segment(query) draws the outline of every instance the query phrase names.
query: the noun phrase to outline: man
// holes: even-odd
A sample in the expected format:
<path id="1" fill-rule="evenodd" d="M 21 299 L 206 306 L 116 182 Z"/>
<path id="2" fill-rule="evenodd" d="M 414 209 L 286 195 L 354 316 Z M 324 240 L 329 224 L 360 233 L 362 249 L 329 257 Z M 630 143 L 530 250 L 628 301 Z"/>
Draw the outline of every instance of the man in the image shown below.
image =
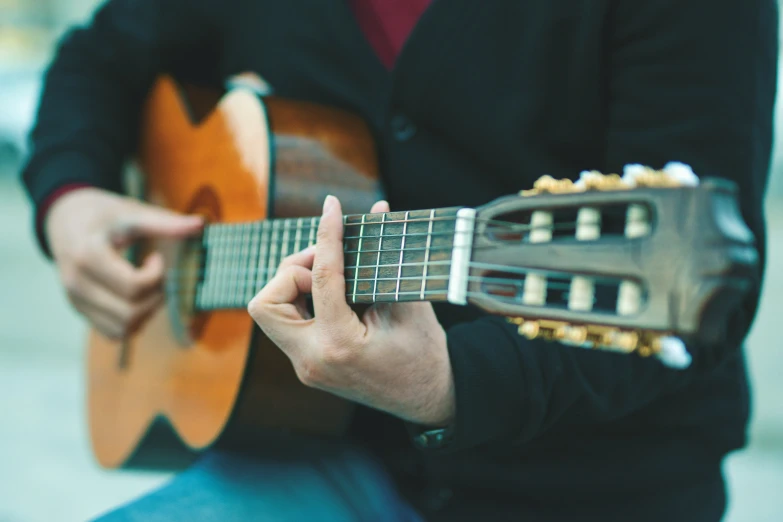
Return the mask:
<path id="1" fill-rule="evenodd" d="M 113 247 L 141 236 L 184 236 L 198 231 L 198 219 L 175 215 L 119 196 L 119 167 L 133 146 L 140 104 L 158 73 L 171 72 L 182 80 L 219 86 L 230 74 L 257 71 L 279 95 L 351 109 L 364 117 L 377 137 L 385 191 L 394 210 L 480 204 L 531 185 L 540 174 L 573 177 L 586 168 L 615 173 L 631 162 L 659 167 L 672 159 L 690 164 L 698 174 L 725 177 L 739 184 L 743 214 L 764 252 L 763 198 L 769 165 L 777 58 L 777 9 L 774 0 L 625 0 L 435 1 L 109 0 L 89 26 L 65 37 L 48 75 L 24 179 L 36 206 L 39 237 L 56 262 L 71 301 L 93 325 L 114 338 L 133 330 L 161 301 L 162 267 L 154 259 L 136 270 L 121 259 Z M 741 343 L 754 317 L 759 290 L 737 311 L 725 346 L 707 353 L 692 346 L 693 364 L 685 371 L 666 369 L 659 362 L 523 340 L 511 325 L 473 310 L 417 303 L 377 308 L 357 317 L 342 300 L 340 204 L 333 197 L 326 200 L 316 248 L 287 258 L 275 279 L 248 305 L 252 316 L 290 358 L 305 383 L 354 400 L 363 405 L 344 444 L 292 439 L 273 451 L 251 456 L 212 454 L 162 490 L 107 515 L 106 520 L 638 520 L 718 521 L 727 504 L 721 468 L 725 454 L 744 445 L 748 413 L 748 389 Z M 311 291 L 317 316 L 312 321 L 296 303 Z M 379 202 L 372 211 L 388 211 L 387 202 Z"/>

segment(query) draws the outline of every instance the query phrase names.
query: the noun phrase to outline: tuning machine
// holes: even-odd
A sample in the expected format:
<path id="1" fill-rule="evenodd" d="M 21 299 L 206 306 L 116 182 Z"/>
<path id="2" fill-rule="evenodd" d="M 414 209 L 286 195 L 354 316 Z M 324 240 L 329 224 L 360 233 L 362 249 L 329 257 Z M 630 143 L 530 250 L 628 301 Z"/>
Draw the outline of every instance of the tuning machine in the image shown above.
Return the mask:
<path id="1" fill-rule="evenodd" d="M 628 190 L 638 187 L 661 188 L 667 188 L 698 185 L 698 178 L 689 165 L 677 162 L 670 162 L 662 170 L 656 170 L 646 166 L 636 164 L 626 165 L 622 176 L 616 173 L 604 174 L 598 171 L 583 171 L 576 182 L 567 178 L 557 179 L 549 175 L 541 176 L 534 184 L 532 189 L 519 191 L 520 196 L 532 196 L 545 193 L 559 194 L 580 192 L 592 190 Z"/>
<path id="2" fill-rule="evenodd" d="M 575 325 L 563 321 L 543 320 L 527 320 L 522 317 L 508 318 L 508 322 L 517 326 L 518 334 L 531 340 L 536 339 L 559 342 L 565 344 L 584 348 L 618 352 L 627 354 L 634 353 L 642 357 L 655 356 L 668 366 L 681 369 L 690 366 L 691 358 L 681 340 L 655 332 L 639 330 L 624 330 L 614 327 L 593 324 Z"/>

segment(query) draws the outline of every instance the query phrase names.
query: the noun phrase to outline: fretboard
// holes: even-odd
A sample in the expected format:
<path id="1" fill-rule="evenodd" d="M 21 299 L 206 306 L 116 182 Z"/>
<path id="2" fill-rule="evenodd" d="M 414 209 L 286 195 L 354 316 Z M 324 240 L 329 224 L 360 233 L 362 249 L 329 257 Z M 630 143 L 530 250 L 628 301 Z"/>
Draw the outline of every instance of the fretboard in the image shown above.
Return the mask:
<path id="1" fill-rule="evenodd" d="M 344 235 L 346 294 L 349 303 L 400 302 L 407 301 L 445 301 L 449 299 L 449 288 L 454 252 L 460 257 L 468 254 L 473 226 L 472 215 L 457 218 L 458 208 L 345 216 Z M 280 262 L 287 256 L 315 244 L 319 218 L 292 218 L 233 224 L 215 224 L 206 227 L 203 239 L 204 260 L 202 277 L 196 291 L 196 307 L 201 310 L 244 308 L 275 274 Z M 460 233 L 455 247 L 455 232 L 459 227 Z"/>

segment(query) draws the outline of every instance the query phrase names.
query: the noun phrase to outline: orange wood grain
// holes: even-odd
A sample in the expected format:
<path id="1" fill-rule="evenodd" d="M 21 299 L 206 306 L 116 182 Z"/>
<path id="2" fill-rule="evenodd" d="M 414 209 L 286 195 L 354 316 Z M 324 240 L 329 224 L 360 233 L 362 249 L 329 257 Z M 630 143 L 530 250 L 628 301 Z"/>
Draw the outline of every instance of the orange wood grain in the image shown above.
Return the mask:
<path id="1" fill-rule="evenodd" d="M 199 337 L 191 346 L 182 347 L 174 340 L 165 310 L 161 309 L 129 343 L 129 356 L 125 370 L 119 367 L 121 347 L 93 331 L 90 335 L 89 358 L 89 412 L 92 443 L 98 462 L 107 467 L 119 467 L 129 456 L 156 415 L 166 417 L 186 444 L 194 448 L 202 448 L 214 442 L 222 431 L 230 415 L 238 393 L 250 346 L 253 322 L 245 310 L 218 311 L 210 314 Z M 147 198 L 150 202 L 181 212 L 188 210 L 196 193 L 207 186 L 222 204 L 220 220 L 228 223 L 266 218 L 269 152 L 263 138 L 268 133 L 257 101 L 241 92 L 229 94 L 212 113 L 196 127 L 189 121 L 173 81 L 164 79 L 157 84 L 148 101 L 139 164 L 145 173 Z M 244 150 L 234 144 L 244 144 Z"/>

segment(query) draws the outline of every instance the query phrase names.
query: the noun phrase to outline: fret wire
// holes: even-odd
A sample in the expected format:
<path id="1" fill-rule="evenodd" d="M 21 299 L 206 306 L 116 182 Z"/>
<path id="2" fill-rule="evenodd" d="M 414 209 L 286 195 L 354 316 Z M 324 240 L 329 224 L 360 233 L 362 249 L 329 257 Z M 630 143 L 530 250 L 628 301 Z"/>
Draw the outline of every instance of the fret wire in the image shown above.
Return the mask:
<path id="1" fill-rule="evenodd" d="M 243 245 L 241 246 L 240 255 L 240 266 L 249 266 L 248 258 L 249 256 L 250 238 L 249 234 L 250 228 L 250 222 L 243 228 L 242 241 Z M 236 296 L 237 302 L 242 302 L 246 289 L 246 285 L 243 279 L 242 284 L 237 284 L 237 292 Z"/>
<path id="2" fill-rule="evenodd" d="M 360 258 L 361 256 L 361 247 L 363 239 L 362 236 L 364 236 L 364 231 L 365 215 L 362 215 L 361 220 L 361 226 L 359 236 L 357 251 L 357 259 L 355 273 L 355 278 L 358 278 L 358 273 L 361 262 Z M 357 282 L 354 282 L 352 295 L 354 304 L 356 302 Z"/>
<path id="3" fill-rule="evenodd" d="M 428 227 L 428 234 L 426 242 L 424 263 L 422 280 L 422 284 L 420 292 L 421 294 L 421 298 L 423 299 L 425 292 L 426 288 L 427 272 L 428 268 L 427 266 L 428 262 L 432 236 L 431 236 L 433 228 L 435 210 L 433 209 L 430 214 L 430 221 Z"/>
<path id="4" fill-rule="evenodd" d="M 258 253 L 259 232 L 260 228 L 258 223 L 254 223 L 252 227 L 250 255 L 248 265 L 253 274 L 250 283 L 247 287 L 247 291 L 244 299 L 248 302 L 252 299 L 255 294 L 254 290 L 256 285 L 257 270 L 252 270 L 257 267 L 258 259 Z"/>
<path id="5" fill-rule="evenodd" d="M 409 216 L 409 212 L 406 211 L 405 216 L 406 221 L 403 226 L 403 232 L 401 242 L 400 254 L 398 271 L 395 294 L 395 301 L 399 301 L 399 292 L 401 281 L 402 266 L 405 248 L 405 244 L 407 228 L 407 220 Z"/>
<path id="6" fill-rule="evenodd" d="M 218 294 L 217 297 L 217 302 L 222 305 L 229 275 L 227 273 L 230 269 L 229 264 L 231 260 L 229 257 L 220 261 L 220 265 L 223 273 L 218 286 L 216 290 Z M 231 229 L 224 228 L 221 235 L 226 237 Z"/>
<path id="7" fill-rule="evenodd" d="M 248 261 L 247 260 L 249 248 L 249 231 L 250 225 L 246 224 L 243 228 L 242 235 L 242 243 L 239 254 L 240 260 L 240 266 L 247 266 Z M 243 279 L 242 284 L 237 284 L 237 290 L 236 297 L 238 303 L 244 294 L 246 285 Z"/>
<path id="8" fill-rule="evenodd" d="M 281 253 L 280 257 L 281 261 L 288 255 L 288 241 L 290 230 L 290 220 L 284 220 L 284 230 L 282 240 L 282 245 L 284 245 L 284 248 Z"/>
<path id="9" fill-rule="evenodd" d="M 301 251 L 302 249 L 300 245 L 301 241 L 302 226 L 303 220 L 302 218 L 298 218 L 297 220 L 295 237 L 294 244 L 294 250 L 297 252 Z"/>
<path id="10" fill-rule="evenodd" d="M 233 231 L 232 238 L 232 247 L 230 250 L 233 254 L 232 266 L 233 266 L 235 270 L 241 270 L 241 251 L 242 247 L 241 242 L 244 222 Z M 235 303 L 236 299 L 235 297 L 238 284 L 237 278 L 230 278 L 226 299 L 228 303 Z"/>
<path id="11" fill-rule="evenodd" d="M 311 220 L 310 230 L 308 242 L 308 246 L 311 246 L 315 244 L 315 235 L 317 228 L 317 224 L 318 218 L 314 217 Z"/>
<path id="12" fill-rule="evenodd" d="M 382 245 L 384 225 L 384 218 L 386 214 L 385 213 L 381 215 L 381 223 L 378 242 L 378 248 L 376 265 L 375 276 L 375 281 L 373 287 L 373 302 L 376 296 L 380 262 L 382 249 Z"/>
<path id="13" fill-rule="evenodd" d="M 237 228 L 227 229 L 227 236 L 230 238 L 228 252 L 232 256 L 227 260 L 228 270 L 235 271 L 237 263 L 236 258 L 236 249 L 237 247 L 235 239 Z M 226 275 L 222 298 L 226 303 L 230 303 L 231 290 L 233 283 L 233 279 L 230 275 Z"/>
<path id="14" fill-rule="evenodd" d="M 265 286 L 269 281 L 273 277 L 279 263 L 277 260 L 277 255 L 278 249 L 276 240 L 279 233 L 279 220 L 277 220 L 272 223 L 272 229 L 270 253 L 264 285 Z"/>
<path id="15" fill-rule="evenodd" d="M 262 289 L 265 284 L 264 278 L 266 273 L 263 267 L 266 266 L 269 247 L 269 242 L 265 237 L 269 228 L 269 221 L 265 221 L 261 224 L 260 237 L 259 259 L 256 265 L 258 274 L 257 275 L 255 285 L 255 293 L 258 293 Z"/>

